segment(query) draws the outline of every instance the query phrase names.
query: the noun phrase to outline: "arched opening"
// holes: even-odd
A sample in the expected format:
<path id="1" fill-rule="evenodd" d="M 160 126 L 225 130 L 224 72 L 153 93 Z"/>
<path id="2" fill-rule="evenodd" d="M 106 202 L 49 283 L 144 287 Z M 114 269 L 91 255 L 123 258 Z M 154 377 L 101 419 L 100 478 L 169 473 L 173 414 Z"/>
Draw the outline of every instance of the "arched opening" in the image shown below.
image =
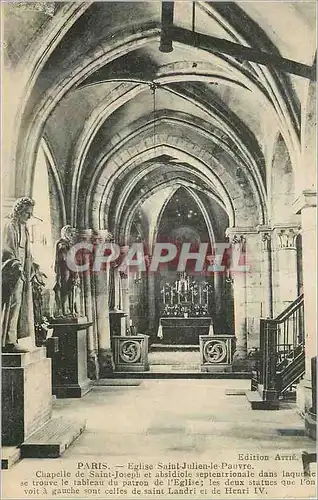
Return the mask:
<path id="1" fill-rule="evenodd" d="M 213 198 L 204 193 L 184 185 L 180 182 L 174 187 L 163 188 L 141 204 L 134 214 L 128 239 L 130 243 L 142 242 L 145 249 L 145 254 L 153 257 L 156 250 L 156 245 L 171 246 L 172 257 L 155 269 L 142 272 L 132 270 L 129 274 L 129 317 L 138 332 L 149 335 L 152 353 L 168 349 L 174 352 L 180 350 L 199 351 L 199 335 L 211 333 L 210 324 L 215 334 L 234 334 L 233 300 L 232 283 L 227 280 L 224 272 L 212 272 L 209 268 L 217 244 L 225 241 L 225 231 L 230 221 L 223 207 Z M 161 322 L 166 319 L 170 319 L 178 326 L 165 329 L 162 336 Z M 184 323 L 181 327 L 176 324 L 180 321 Z M 154 364 L 158 362 L 156 353 Z M 192 257 L 201 255 L 198 259 Z M 159 354 L 159 364 L 162 362 Z"/>

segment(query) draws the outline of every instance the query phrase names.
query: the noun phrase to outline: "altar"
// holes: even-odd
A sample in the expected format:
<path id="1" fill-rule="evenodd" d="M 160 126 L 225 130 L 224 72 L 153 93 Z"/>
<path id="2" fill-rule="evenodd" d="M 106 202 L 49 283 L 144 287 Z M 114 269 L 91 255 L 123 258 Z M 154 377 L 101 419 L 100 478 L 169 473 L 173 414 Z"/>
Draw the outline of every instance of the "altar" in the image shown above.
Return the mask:
<path id="1" fill-rule="evenodd" d="M 160 317 L 159 334 L 159 338 L 163 344 L 186 345 L 199 345 L 199 336 L 213 334 L 213 329 L 211 317 L 193 317 L 189 318 L 175 317 Z"/>
<path id="2" fill-rule="evenodd" d="M 184 272 L 178 273 L 177 280 L 171 283 L 165 282 L 161 289 L 161 316 L 159 320 L 159 324 L 157 336 L 159 341 L 164 344 L 187 345 L 199 345 L 199 337 L 202 335 L 213 335 L 213 324 L 210 311 L 212 287 L 209 282 L 195 280 L 192 276 L 191 278 Z"/>

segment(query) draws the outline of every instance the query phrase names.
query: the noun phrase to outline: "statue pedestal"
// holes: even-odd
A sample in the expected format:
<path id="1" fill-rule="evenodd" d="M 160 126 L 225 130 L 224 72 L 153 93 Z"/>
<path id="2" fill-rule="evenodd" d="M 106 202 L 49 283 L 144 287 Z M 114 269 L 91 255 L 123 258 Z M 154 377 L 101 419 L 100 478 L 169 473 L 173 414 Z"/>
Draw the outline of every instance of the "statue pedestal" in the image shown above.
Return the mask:
<path id="1" fill-rule="evenodd" d="M 1 468 L 6 469 L 22 458 L 58 458 L 85 429 L 85 421 L 70 421 L 62 417 L 52 418 L 51 360 L 46 357 L 46 350 L 43 346 L 29 352 L 16 354 L 10 353 L 2 354 L 2 445 L 5 449 L 1 461 Z"/>
<path id="2" fill-rule="evenodd" d="M 45 348 L 41 347 L 27 353 L 13 354 L 2 354 L 2 446 L 18 446 L 23 442 L 36 430 L 46 423 L 51 418 L 52 412 L 51 369 L 51 361 L 46 358 L 46 352 Z"/>
<path id="3" fill-rule="evenodd" d="M 50 353 L 52 361 L 52 377 L 53 393 L 58 398 L 80 398 L 88 392 L 91 388 L 89 379 L 87 376 L 87 340 L 86 342 L 87 328 L 93 324 L 87 321 L 83 322 L 64 319 L 64 323 L 59 321 L 50 323 L 53 330 L 53 337 L 58 337 L 58 349 Z"/>

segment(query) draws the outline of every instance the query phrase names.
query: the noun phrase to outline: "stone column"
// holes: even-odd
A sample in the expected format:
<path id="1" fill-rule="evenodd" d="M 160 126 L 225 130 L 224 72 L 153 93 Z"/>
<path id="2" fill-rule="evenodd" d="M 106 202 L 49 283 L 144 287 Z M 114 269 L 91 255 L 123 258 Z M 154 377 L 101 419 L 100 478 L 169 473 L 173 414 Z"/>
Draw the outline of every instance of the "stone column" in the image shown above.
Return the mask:
<path id="1" fill-rule="evenodd" d="M 307 411 L 311 405 L 311 361 L 312 357 L 317 356 L 317 327 L 316 323 L 317 313 L 316 297 L 317 291 L 317 285 L 316 281 L 317 271 L 316 253 L 317 245 L 316 225 L 317 221 L 316 192 L 312 190 L 307 190 L 302 193 L 294 203 L 296 213 L 301 215 L 302 237 L 303 267 L 304 301 L 305 337 L 306 372 L 304 380 L 299 385 L 301 390 L 297 392 L 298 403 L 302 412 Z"/>
<path id="2" fill-rule="evenodd" d="M 99 379 L 98 350 L 98 342 L 97 327 L 95 303 L 94 299 L 95 295 L 92 278 L 92 270 L 90 265 L 90 269 L 82 273 L 81 274 L 81 286 L 84 305 L 84 315 L 86 316 L 89 323 L 93 323 L 87 330 L 87 363 L 88 375 L 90 379 Z M 93 243 L 93 229 L 83 229 L 81 230 L 77 230 L 77 242 Z M 83 265 L 90 258 L 83 250 L 81 259 Z"/>
<path id="3" fill-rule="evenodd" d="M 246 299 L 246 273 L 236 270 L 231 269 L 231 275 L 233 280 L 234 298 L 234 317 L 236 344 L 235 351 L 233 357 L 233 370 L 236 371 L 245 370 L 247 366 L 247 322 Z M 230 228 L 226 230 L 226 235 L 230 240 L 232 256 L 231 255 L 232 266 L 233 268 L 233 263 L 238 260 L 238 254 L 242 255 L 245 253 L 246 243 L 245 235 L 243 233 L 239 228 Z"/>
<path id="4" fill-rule="evenodd" d="M 249 352 L 253 348 L 259 347 L 260 319 L 263 313 L 262 306 L 263 299 L 262 280 L 262 253 L 261 242 L 258 230 L 251 228 L 245 231 L 246 245 L 246 264 L 248 267 L 245 272 L 246 300 L 247 330 L 247 347 Z"/>
<path id="5" fill-rule="evenodd" d="M 98 340 L 98 357 L 100 373 L 100 377 L 106 376 L 113 371 L 114 367 L 111 345 L 109 318 L 109 300 L 108 296 L 109 288 L 109 265 L 94 274 L 95 297 L 96 317 Z M 106 230 L 99 230 L 94 232 L 96 243 L 104 243 L 112 241 L 112 235 Z"/>
<path id="6" fill-rule="evenodd" d="M 270 227 L 264 226 L 258 226 L 258 230 L 260 235 L 261 241 L 261 253 L 260 257 L 261 267 L 262 300 L 262 305 L 261 318 L 273 318 L 273 296 L 272 269 L 272 232 Z"/>
<path id="7" fill-rule="evenodd" d="M 274 317 L 281 313 L 285 308 L 297 298 L 297 262 L 296 239 L 299 232 L 299 226 L 295 225 L 282 225 L 276 225 L 273 229 L 274 237 L 276 268 L 276 279 L 274 285 Z"/>
<path id="8" fill-rule="evenodd" d="M 108 282 L 109 286 L 108 295 L 108 302 L 109 310 L 111 310 L 111 311 L 115 309 L 115 284 L 114 269 L 115 265 L 114 263 L 110 263 L 109 270 L 109 277 Z"/>
<path id="9" fill-rule="evenodd" d="M 128 273 L 122 272 L 120 272 L 121 285 L 122 299 L 122 309 L 125 314 L 125 331 L 126 333 L 129 329 L 130 325 L 130 309 L 129 288 L 129 277 Z"/>
<path id="10" fill-rule="evenodd" d="M 114 275 L 114 289 L 115 299 L 114 310 L 122 311 L 122 292 L 121 283 L 120 272 L 118 266 L 113 267 Z"/>
<path id="11" fill-rule="evenodd" d="M 218 318 L 222 311 L 222 301 L 223 281 L 223 273 L 219 272 L 214 272 L 213 277 L 214 292 L 215 302 L 215 312 Z"/>
<path id="12" fill-rule="evenodd" d="M 154 335 L 158 332 L 155 331 L 155 318 L 156 312 L 155 305 L 156 301 L 155 292 L 155 276 L 152 272 L 148 272 L 147 276 L 148 292 L 148 301 L 149 323 L 149 333 L 150 335 Z"/>

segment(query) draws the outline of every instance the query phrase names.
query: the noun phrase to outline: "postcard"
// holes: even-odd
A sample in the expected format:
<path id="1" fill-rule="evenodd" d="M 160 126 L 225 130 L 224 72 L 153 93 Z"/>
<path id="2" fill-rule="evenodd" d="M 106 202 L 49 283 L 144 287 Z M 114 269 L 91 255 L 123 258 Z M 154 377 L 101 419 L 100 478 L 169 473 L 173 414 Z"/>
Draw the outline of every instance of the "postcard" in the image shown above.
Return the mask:
<path id="1" fill-rule="evenodd" d="M 169 1 L 5 1 L 1 1 L 2 83 L 2 246 L 2 469 L 2 499 L 226 500 L 237 499 L 316 498 L 317 457 L 316 452 L 317 267 L 316 256 L 316 4 L 315 0 Z"/>

